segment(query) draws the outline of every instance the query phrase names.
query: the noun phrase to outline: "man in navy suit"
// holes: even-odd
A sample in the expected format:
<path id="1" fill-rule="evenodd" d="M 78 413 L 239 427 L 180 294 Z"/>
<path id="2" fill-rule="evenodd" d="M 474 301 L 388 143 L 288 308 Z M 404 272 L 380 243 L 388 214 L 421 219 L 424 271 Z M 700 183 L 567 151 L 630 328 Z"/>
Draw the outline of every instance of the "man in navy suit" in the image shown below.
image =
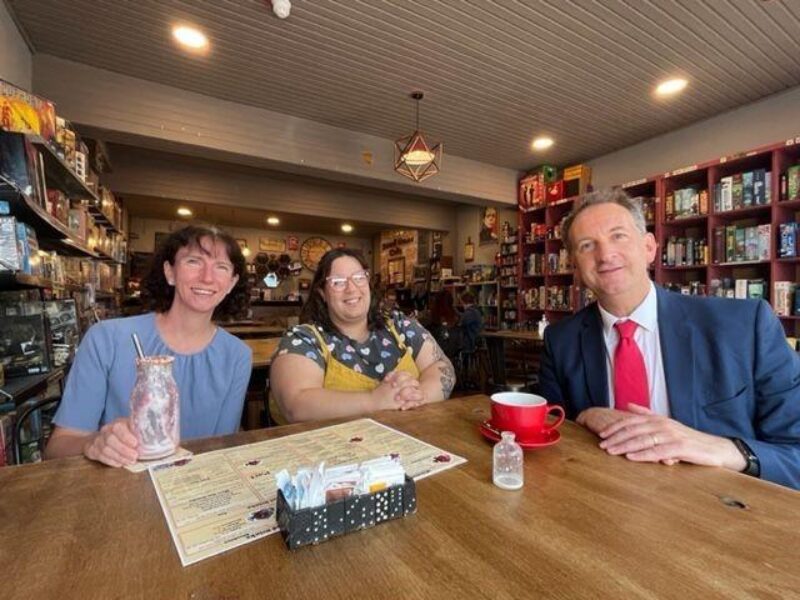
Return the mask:
<path id="1" fill-rule="evenodd" d="M 647 230 L 641 207 L 618 189 L 587 194 L 563 223 L 562 235 L 583 284 L 594 292 L 598 302 L 546 329 L 540 379 L 543 397 L 564 407 L 568 416 L 601 437 L 600 447 L 613 455 L 623 455 L 632 461 L 657 462 L 669 465 L 682 462 L 732 469 L 800 490 L 800 358 L 786 343 L 783 328 L 767 303 L 761 300 L 737 300 L 685 296 L 654 287 L 648 276 L 648 266 L 655 258 L 658 244 Z"/>

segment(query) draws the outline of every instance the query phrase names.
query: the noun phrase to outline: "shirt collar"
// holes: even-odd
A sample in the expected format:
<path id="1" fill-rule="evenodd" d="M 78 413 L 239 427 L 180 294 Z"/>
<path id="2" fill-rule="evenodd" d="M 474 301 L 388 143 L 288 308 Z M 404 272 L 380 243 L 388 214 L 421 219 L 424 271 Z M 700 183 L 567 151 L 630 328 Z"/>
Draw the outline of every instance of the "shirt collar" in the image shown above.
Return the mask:
<path id="1" fill-rule="evenodd" d="M 654 284 L 650 280 L 650 289 L 644 300 L 640 304 L 627 318 L 620 318 L 608 312 L 598 303 L 598 307 L 601 315 L 604 335 L 608 336 L 613 328 L 614 324 L 620 321 L 624 321 L 629 319 L 634 321 L 641 327 L 652 332 L 656 331 L 658 318 L 657 313 L 657 295 Z"/>

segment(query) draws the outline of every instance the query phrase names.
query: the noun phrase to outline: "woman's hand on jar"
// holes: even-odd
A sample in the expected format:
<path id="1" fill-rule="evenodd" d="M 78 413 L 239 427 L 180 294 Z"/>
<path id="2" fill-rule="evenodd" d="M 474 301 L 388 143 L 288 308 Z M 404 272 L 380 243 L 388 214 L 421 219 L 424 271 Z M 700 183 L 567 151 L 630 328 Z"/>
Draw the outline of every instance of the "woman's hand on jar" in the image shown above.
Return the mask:
<path id="1" fill-rule="evenodd" d="M 105 425 L 84 445 L 83 453 L 88 458 L 113 467 L 117 467 L 134 464 L 138 459 L 137 440 L 130 428 L 129 418 L 123 417 Z"/>

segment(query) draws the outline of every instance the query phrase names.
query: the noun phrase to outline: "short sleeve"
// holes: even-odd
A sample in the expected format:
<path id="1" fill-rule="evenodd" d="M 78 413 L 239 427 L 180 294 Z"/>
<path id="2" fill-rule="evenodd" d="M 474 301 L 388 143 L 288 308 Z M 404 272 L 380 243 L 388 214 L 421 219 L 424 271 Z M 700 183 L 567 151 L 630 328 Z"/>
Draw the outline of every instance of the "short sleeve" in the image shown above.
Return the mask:
<path id="1" fill-rule="evenodd" d="M 413 358 L 417 358 L 424 344 L 427 339 L 432 339 L 433 337 L 415 318 L 409 317 L 398 311 L 394 311 L 391 318 L 398 334 L 405 343 L 412 348 Z"/>
<path id="2" fill-rule="evenodd" d="M 112 346 L 105 338 L 102 324 L 96 324 L 88 330 L 78 348 L 68 376 L 60 405 L 53 421 L 59 426 L 90 432 L 98 431 L 104 414 L 108 387 L 109 367 L 113 352 Z"/>
<path id="3" fill-rule="evenodd" d="M 310 325 L 301 325 L 290 328 L 282 338 L 280 342 L 275 357 L 287 354 L 296 354 L 311 359 L 324 370 L 326 367 L 325 360 L 317 338 L 309 329 Z"/>

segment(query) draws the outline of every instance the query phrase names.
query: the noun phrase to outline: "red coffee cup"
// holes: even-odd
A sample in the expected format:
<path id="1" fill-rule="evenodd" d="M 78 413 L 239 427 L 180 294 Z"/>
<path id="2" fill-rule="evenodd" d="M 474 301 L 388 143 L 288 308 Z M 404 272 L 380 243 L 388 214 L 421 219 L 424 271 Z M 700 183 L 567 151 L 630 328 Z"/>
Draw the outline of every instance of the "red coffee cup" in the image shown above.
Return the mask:
<path id="1" fill-rule="evenodd" d="M 515 392 L 494 393 L 491 397 L 491 425 L 500 431 L 510 431 L 515 433 L 518 440 L 523 442 L 527 441 L 532 442 L 539 438 L 546 436 L 548 432 L 559 427 L 566 417 L 563 408 L 558 405 L 548 405 L 546 399 L 535 394 Z M 548 424 L 547 417 L 552 411 L 558 414 L 555 422 Z"/>

